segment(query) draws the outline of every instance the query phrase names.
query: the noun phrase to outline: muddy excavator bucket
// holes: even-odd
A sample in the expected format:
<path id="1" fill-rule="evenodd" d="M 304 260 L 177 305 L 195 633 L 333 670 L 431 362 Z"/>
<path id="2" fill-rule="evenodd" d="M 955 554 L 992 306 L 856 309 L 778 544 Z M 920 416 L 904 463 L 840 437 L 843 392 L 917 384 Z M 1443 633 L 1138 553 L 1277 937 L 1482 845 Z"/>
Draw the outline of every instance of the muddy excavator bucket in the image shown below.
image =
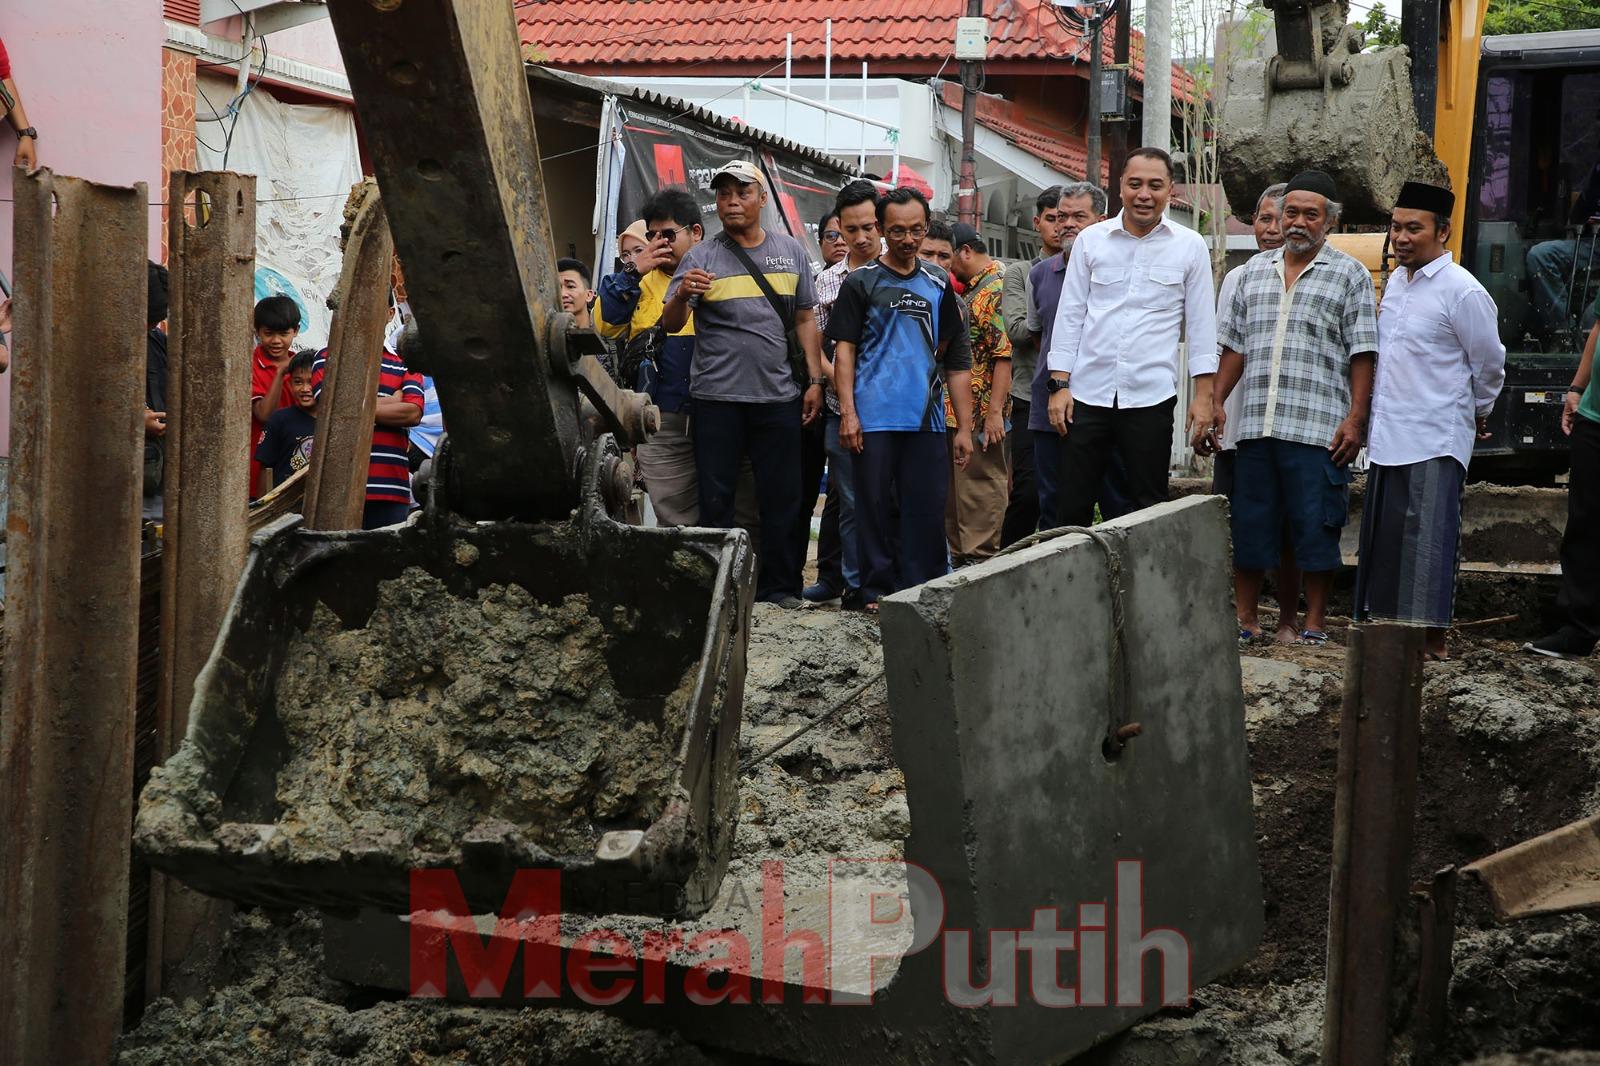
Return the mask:
<path id="1" fill-rule="evenodd" d="M 1418 122 L 1412 95 L 1410 64 L 1405 48 L 1393 47 L 1362 53 L 1360 32 L 1344 23 L 1346 10 L 1338 4 L 1314 4 L 1282 0 L 1266 5 L 1274 10 L 1279 53 L 1268 58 L 1232 59 L 1219 109 L 1219 171 L 1230 204 L 1236 213 L 1248 212 L 1263 190 L 1306 169 L 1319 169 L 1331 175 L 1339 188 L 1344 223 L 1385 223 L 1404 182 L 1413 179 L 1448 185 L 1448 180 Z"/>
<path id="2" fill-rule="evenodd" d="M 531 103 L 510 0 L 330 0 L 329 6 L 416 319 L 400 350 L 410 368 L 433 376 L 446 424 L 426 517 L 403 527 L 369 532 L 308 532 L 290 515 L 258 532 L 226 625 L 197 681 L 184 744 L 152 777 L 137 812 L 136 843 L 154 866 L 205 892 L 261 905 L 412 911 L 415 871 L 438 871 L 429 899 L 458 888 L 473 911 L 498 911 L 520 870 L 558 870 L 564 910 L 682 916 L 700 913 L 715 896 L 729 858 L 736 819 L 736 752 L 753 571 L 748 539 L 742 532 L 636 527 L 618 521 L 632 509 L 634 467 L 623 451 L 645 441 L 659 420 L 647 398 L 616 387 L 596 358 L 601 341 L 558 310 L 555 263 Z"/>
<path id="3" fill-rule="evenodd" d="M 197 681 L 187 738 L 178 752 L 152 774 L 137 812 L 136 845 L 154 866 L 204 892 L 264 907 L 413 910 L 412 872 L 450 870 L 474 912 L 498 912 L 519 869 L 559 869 L 563 906 L 575 912 L 691 916 L 708 906 L 722 881 L 736 824 L 737 750 L 753 571 L 748 538 L 741 532 L 644 528 L 614 522 L 595 499 L 570 521 L 467 523 L 437 506 L 407 527 L 367 532 L 307 532 L 292 514 L 257 534 L 223 634 Z"/>

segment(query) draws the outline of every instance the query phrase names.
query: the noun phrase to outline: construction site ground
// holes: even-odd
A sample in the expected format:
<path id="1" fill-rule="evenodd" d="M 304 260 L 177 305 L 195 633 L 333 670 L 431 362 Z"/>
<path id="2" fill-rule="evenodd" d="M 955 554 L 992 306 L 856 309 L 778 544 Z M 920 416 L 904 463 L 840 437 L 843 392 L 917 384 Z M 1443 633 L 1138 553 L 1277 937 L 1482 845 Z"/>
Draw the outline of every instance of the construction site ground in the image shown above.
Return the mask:
<path id="1" fill-rule="evenodd" d="M 449 1005 L 340 985 L 323 975 L 317 916 L 249 910 L 237 912 L 213 991 L 202 1000 L 157 1000 L 119 1046 L 120 1066 L 190 1063 L 547 1063 L 642 1064 L 746 1061 L 596 1012 Z M 1195 993 L 1192 1007 L 1160 1014 L 1090 1055 L 1096 1064 L 1313 1064 L 1319 1052 L 1338 714 L 1344 661 L 1344 619 L 1336 619 L 1328 646 L 1250 646 L 1241 658 L 1267 924 L 1261 949 L 1247 966 Z M 1544 661 L 1517 650 L 1538 625 L 1535 589 L 1499 581 L 1464 582 L 1457 616 L 1470 625 L 1452 636 L 1454 658 L 1425 668 L 1422 760 L 1413 873 L 1419 879 L 1446 865 L 1469 861 L 1600 809 L 1600 661 Z M 1600 1064 L 1600 923 L 1578 915 L 1497 927 L 1473 887 L 1461 885 L 1446 1062 Z M 855 703 L 755 770 L 744 784 L 732 878 L 747 875 L 764 859 L 783 858 L 788 876 L 823 870 L 829 856 L 898 857 L 909 822 L 903 779 L 893 763 L 889 710 L 881 680 Z M 741 758 L 760 753 L 861 686 L 882 664 L 875 621 L 829 608 L 792 613 L 759 604 L 752 625 Z M 1519 619 L 1473 628 L 1470 621 L 1515 614 Z"/>

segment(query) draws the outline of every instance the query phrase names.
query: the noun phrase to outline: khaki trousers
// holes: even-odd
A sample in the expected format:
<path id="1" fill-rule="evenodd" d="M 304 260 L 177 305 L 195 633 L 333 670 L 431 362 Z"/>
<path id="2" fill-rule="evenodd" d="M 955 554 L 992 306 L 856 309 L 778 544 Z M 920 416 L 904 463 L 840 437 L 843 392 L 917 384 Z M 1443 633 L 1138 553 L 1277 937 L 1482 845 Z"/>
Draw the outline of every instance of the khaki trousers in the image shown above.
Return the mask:
<path id="1" fill-rule="evenodd" d="M 1000 549 L 1001 533 L 1009 500 L 1008 445 L 1004 442 L 992 445 L 985 451 L 975 441 L 972 456 L 964 470 L 950 463 L 951 479 L 946 511 L 946 532 L 953 563 L 957 565 L 993 556 Z M 948 430 L 951 439 L 957 431 Z"/>

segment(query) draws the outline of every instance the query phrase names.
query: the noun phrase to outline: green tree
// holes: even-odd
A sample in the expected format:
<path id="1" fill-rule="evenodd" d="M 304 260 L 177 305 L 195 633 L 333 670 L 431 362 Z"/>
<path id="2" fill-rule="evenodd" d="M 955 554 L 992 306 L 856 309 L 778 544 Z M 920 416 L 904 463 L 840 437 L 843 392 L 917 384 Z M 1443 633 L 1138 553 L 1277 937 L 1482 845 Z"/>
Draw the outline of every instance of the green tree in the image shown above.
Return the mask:
<path id="1" fill-rule="evenodd" d="M 1381 46 L 1386 47 L 1401 44 L 1400 22 L 1388 15 L 1381 0 L 1374 0 L 1372 7 L 1368 11 L 1365 19 L 1357 25 L 1364 32 L 1366 47 Z"/>
<path id="2" fill-rule="evenodd" d="M 1600 27 L 1600 3 L 1593 0 L 1490 0 L 1484 23 L 1484 34 L 1489 35 L 1517 34 Z"/>

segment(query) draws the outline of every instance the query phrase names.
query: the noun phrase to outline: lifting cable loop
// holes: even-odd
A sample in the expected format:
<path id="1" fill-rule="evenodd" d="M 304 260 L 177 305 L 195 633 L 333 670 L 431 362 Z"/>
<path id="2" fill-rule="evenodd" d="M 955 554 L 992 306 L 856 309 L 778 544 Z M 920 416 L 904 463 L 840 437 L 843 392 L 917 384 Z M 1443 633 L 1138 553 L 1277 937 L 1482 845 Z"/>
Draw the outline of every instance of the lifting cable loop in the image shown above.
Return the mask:
<path id="1" fill-rule="evenodd" d="M 1064 526 L 1034 533 L 1000 551 L 996 557 L 1007 555 L 1066 535 L 1082 534 L 1097 545 L 1105 556 L 1109 581 L 1110 607 L 1110 646 L 1107 685 L 1108 700 L 1106 733 L 1102 750 L 1107 759 L 1114 759 L 1126 745 L 1126 740 L 1141 733 L 1139 724 L 1128 721 L 1127 673 L 1124 640 L 1124 595 L 1120 544 L 1126 541 L 1126 530 L 1121 528 Z"/>

